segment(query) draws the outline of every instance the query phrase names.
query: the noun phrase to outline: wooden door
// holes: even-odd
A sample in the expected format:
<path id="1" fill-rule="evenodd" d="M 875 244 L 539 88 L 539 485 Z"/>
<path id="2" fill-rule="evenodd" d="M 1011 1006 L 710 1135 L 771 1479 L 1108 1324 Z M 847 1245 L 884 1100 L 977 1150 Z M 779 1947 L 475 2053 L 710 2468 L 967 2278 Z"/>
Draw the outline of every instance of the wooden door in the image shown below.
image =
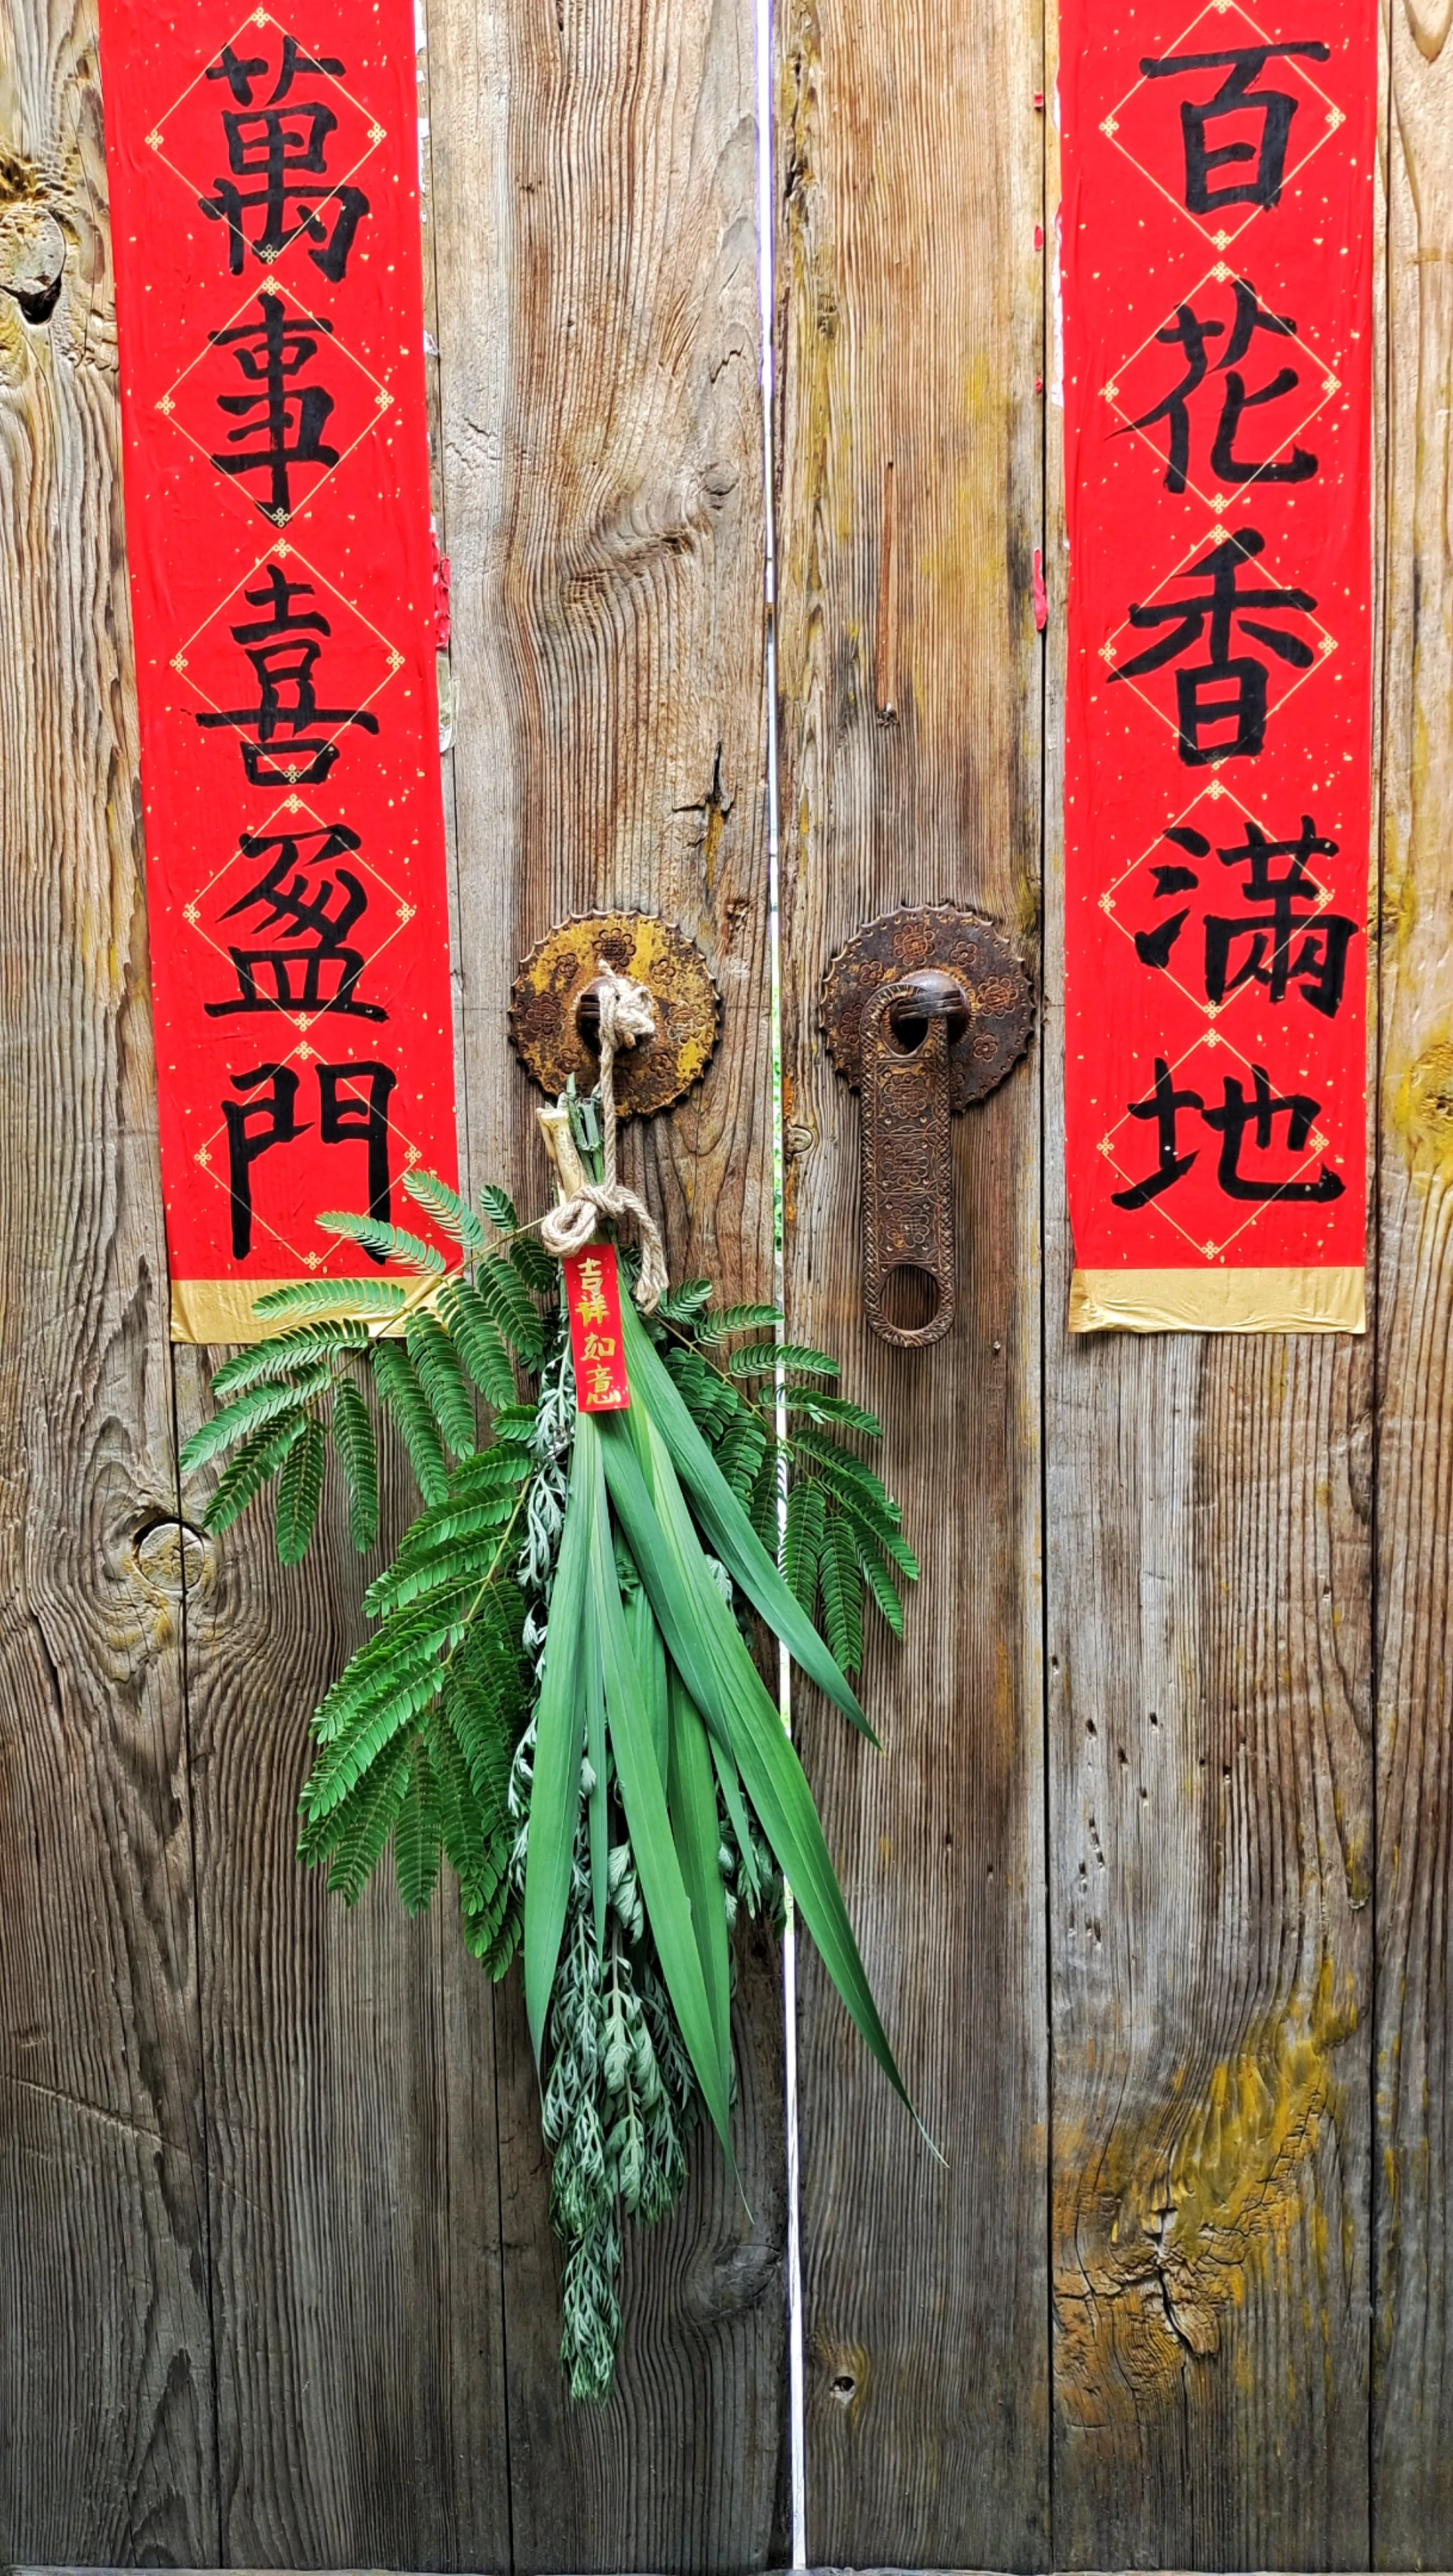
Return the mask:
<path id="1" fill-rule="evenodd" d="M 171 1350 L 156 1152 L 101 96 L 92 0 L 0 0 L 0 948 L 7 1150 L 0 1158 L 0 2555 L 32 2565 L 732 2570 L 784 2564 L 802 2531 L 817 2565 L 1047 2567 L 1445 2567 L 1453 2562 L 1448 1181 L 1453 1071 L 1446 853 L 1453 830 L 1453 36 L 1446 0 L 1385 0 L 1379 329 L 1380 902 L 1371 1136 L 1375 1302 L 1367 1341 L 1169 1339 L 1070 1345 L 1060 1116 L 1058 809 L 1064 562 L 1050 250 L 1056 201 L 1053 32 L 1031 0 L 778 0 L 769 66 L 751 0 L 429 0 L 421 25 L 436 511 L 453 571 L 451 838 L 462 1134 L 473 1175 L 535 1201 L 524 1079 L 505 1036 L 515 962 L 553 921 L 594 906 L 643 905 L 682 923 L 710 957 L 726 1005 L 706 1085 L 630 1147 L 676 1264 L 770 1293 L 775 1250 L 769 737 L 775 734 L 780 876 L 786 1285 L 794 1326 L 841 1353 L 846 1386 L 884 1413 L 889 1472 L 925 1566 L 906 1651 L 874 1650 L 881 1762 L 798 1698 L 800 1734 L 871 1969 L 945 2166 L 934 2165 L 871 2073 L 809 1958 L 797 2013 L 802 2292 L 783 2296 L 789 2209 L 777 1959 L 745 1961 L 739 2017 L 742 2195 L 703 2153 L 684 2208 L 631 2254 L 621 2379 L 602 2413 L 570 2411 L 555 2367 L 556 2277 L 532 2077 L 517 1996 L 493 1993 L 442 1913 L 410 1927 L 381 1890 L 346 1915 L 291 1859 L 303 1721 L 356 1631 L 362 1581 L 336 1513 L 318 1573 L 283 1575 L 249 1527 L 204 1540 L 179 1492 L 176 1440 L 207 1404 L 205 1355 Z M 1045 1009 L 1031 1060 L 956 1126 L 961 1315 L 935 1351 L 891 1353 L 863 1333 L 857 1255 L 857 1104 L 829 1069 L 815 1025 L 823 965 L 875 913 L 905 901 L 957 900 L 989 912 L 1040 956 Z M 759 219 L 759 69 L 771 99 L 769 240 Z M 776 540 L 775 704 L 764 602 L 770 495 Z M 18 291 L 50 258 L 61 292 L 49 315 Z M 762 396 L 765 254 L 773 282 L 772 403 Z M 800 2443 L 794 2440 L 789 2324 L 806 2352 Z"/>

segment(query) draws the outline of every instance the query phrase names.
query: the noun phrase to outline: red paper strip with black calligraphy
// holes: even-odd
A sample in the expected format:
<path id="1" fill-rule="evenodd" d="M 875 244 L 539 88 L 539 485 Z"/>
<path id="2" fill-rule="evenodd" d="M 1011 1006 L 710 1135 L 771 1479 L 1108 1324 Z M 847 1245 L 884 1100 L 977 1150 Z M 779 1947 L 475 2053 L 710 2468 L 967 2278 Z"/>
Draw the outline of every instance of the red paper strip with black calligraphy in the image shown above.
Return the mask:
<path id="1" fill-rule="evenodd" d="M 1068 1181 L 1076 1257 L 1071 1328 L 1363 1329 L 1365 1271 L 1365 1054 L 1371 743 L 1371 327 L 1377 15 L 1373 0 L 1281 0 L 1255 14 L 1229 0 L 1185 12 L 1187 0 L 1062 0 L 1064 427 L 1070 580 L 1066 769 L 1066 1064 Z"/>
<path id="2" fill-rule="evenodd" d="M 588 1412 L 628 1408 L 630 1398 L 623 1349 L 619 1276 L 614 1247 L 597 1243 L 563 1260 L 578 1408 Z"/>
<path id="3" fill-rule="evenodd" d="M 176 1339 L 249 1339 L 254 1297 L 281 1281 L 368 1269 L 369 1256 L 316 1230 L 322 1208 L 365 1209 L 428 1229 L 399 1205 L 401 1173 L 416 1161 L 453 1180 L 456 1146 L 426 433 L 414 0 L 316 0 L 297 21 L 204 0 L 101 0 L 102 66 L 122 376 L 127 546 L 135 636 L 162 1158 Z"/>

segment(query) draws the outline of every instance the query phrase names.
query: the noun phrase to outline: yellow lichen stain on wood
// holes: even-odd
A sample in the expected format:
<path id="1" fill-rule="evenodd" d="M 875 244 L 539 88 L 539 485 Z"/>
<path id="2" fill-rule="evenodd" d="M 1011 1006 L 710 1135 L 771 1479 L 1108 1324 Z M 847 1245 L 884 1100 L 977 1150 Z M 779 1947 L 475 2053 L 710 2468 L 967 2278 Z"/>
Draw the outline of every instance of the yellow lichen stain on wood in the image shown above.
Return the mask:
<path id="1" fill-rule="evenodd" d="M 1453 1174 L 1453 1040 L 1443 1039 L 1428 1045 L 1407 1070 L 1399 1084 L 1389 1088 L 1390 1127 L 1404 1138 L 1414 1176 L 1422 1179 Z"/>
<path id="2" fill-rule="evenodd" d="M 1321 2299 L 1320 2336 L 1325 2343 L 1333 2330 L 1325 2296 L 1327 2241 L 1326 2216 L 1310 2199 L 1306 2168 L 1335 2109 L 1330 2056 L 1358 2027 L 1354 1998 L 1334 1995 L 1331 1963 L 1324 1961 L 1314 1996 L 1300 1998 L 1216 2065 L 1190 2100 L 1183 2068 L 1169 2080 L 1166 2099 L 1138 2124 L 1116 2129 L 1100 2151 L 1091 2140 L 1062 2141 L 1055 2196 L 1056 2312 L 1061 2335 L 1056 2373 L 1069 2423 L 1097 2430 L 1131 2398 L 1141 2417 L 1174 2402 L 1189 2364 L 1211 2364 L 1222 2352 L 1226 2321 L 1244 2306 L 1253 2274 L 1284 2261 L 1294 2233 L 1304 2231 Z"/>

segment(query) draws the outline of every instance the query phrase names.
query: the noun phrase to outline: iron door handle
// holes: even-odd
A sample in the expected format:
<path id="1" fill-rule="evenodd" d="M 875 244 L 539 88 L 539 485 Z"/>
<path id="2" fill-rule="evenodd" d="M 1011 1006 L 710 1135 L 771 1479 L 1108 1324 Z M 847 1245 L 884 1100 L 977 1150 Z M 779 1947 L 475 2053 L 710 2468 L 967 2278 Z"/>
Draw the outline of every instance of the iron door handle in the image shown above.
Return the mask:
<path id="1" fill-rule="evenodd" d="M 957 1306 L 950 1122 L 953 1112 L 987 1096 L 1025 1053 L 1034 1024 L 1034 993 L 1026 965 L 1001 932 L 952 906 L 889 914 L 871 925 L 837 955 L 823 980 L 822 1025 L 834 1062 L 861 1094 L 861 1223 L 865 1313 L 874 1333 L 899 1348 L 925 1347 L 949 1332 Z"/>

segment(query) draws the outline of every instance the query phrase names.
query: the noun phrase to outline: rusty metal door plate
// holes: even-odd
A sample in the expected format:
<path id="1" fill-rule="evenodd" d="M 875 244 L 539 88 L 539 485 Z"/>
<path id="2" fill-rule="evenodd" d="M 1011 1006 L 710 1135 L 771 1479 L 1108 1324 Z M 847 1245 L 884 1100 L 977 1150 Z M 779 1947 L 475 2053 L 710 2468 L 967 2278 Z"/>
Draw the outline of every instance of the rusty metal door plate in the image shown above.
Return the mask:
<path id="1" fill-rule="evenodd" d="M 873 1331 L 896 1347 L 913 1348 L 935 1343 L 949 1331 L 957 1305 L 950 1121 L 952 1113 L 986 1097 L 1023 1056 L 1034 1026 L 1035 998 L 1027 967 L 1003 934 L 970 914 L 948 906 L 889 914 L 869 925 L 836 956 L 823 979 L 822 1028 L 835 1065 L 862 1096 L 862 1243 L 865 1311 Z"/>
<path id="2" fill-rule="evenodd" d="M 702 952 L 678 929 L 654 916 L 622 912 L 578 916 L 552 930 L 533 950 L 514 981 L 509 1033 L 530 1074 L 553 1099 L 573 1075 L 582 1091 L 592 1090 L 598 1075 L 599 1001 L 593 989 L 602 961 L 650 990 L 656 1013 L 656 1035 L 617 1057 L 614 1072 L 617 1115 L 651 1115 L 682 1097 L 703 1076 L 716 1046 L 720 1007 L 716 985 Z"/>

